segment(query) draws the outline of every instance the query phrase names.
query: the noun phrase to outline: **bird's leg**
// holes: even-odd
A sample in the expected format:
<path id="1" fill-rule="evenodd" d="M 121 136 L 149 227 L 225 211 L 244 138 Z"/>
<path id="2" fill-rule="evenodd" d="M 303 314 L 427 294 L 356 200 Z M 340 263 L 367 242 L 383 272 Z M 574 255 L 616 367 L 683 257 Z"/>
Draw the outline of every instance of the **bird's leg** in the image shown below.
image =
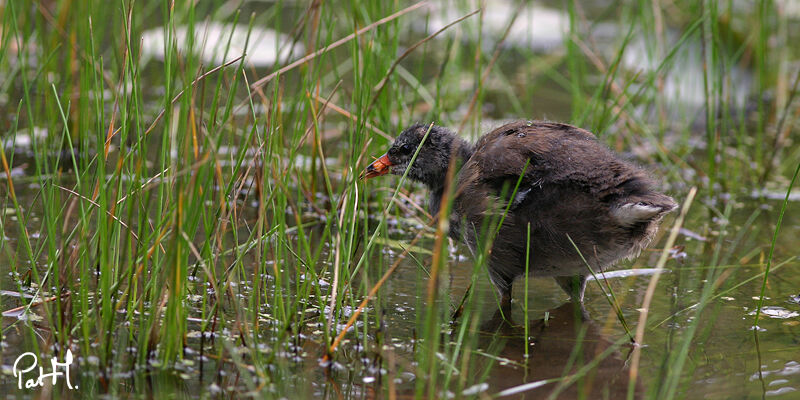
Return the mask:
<path id="1" fill-rule="evenodd" d="M 513 279 L 509 279 L 502 275 L 497 271 L 491 268 L 489 270 L 489 276 L 497 291 L 500 301 L 499 305 L 501 311 L 506 312 L 511 310 L 511 296 Z"/>
<path id="2" fill-rule="evenodd" d="M 561 288 L 570 296 L 572 301 L 578 303 L 583 303 L 584 295 L 587 279 L 586 275 L 576 275 L 574 276 L 559 276 L 554 278 Z"/>
<path id="3" fill-rule="evenodd" d="M 498 292 L 500 299 L 499 307 L 495 315 L 501 316 L 505 320 L 510 322 L 511 314 L 512 310 L 511 303 L 511 290 L 510 285 L 506 290 L 498 288 Z"/>
<path id="4" fill-rule="evenodd" d="M 555 280 L 564 291 L 569 294 L 572 302 L 575 306 L 576 317 L 584 321 L 588 321 L 590 320 L 588 312 L 585 308 L 583 303 L 584 295 L 587 279 L 585 275 L 578 275 L 574 276 L 563 276 L 555 277 Z"/>
<path id="5" fill-rule="evenodd" d="M 511 308 L 511 292 L 509 291 L 507 292 L 501 292 L 500 295 L 501 296 L 500 301 L 500 308 L 505 311 L 510 310 Z"/>

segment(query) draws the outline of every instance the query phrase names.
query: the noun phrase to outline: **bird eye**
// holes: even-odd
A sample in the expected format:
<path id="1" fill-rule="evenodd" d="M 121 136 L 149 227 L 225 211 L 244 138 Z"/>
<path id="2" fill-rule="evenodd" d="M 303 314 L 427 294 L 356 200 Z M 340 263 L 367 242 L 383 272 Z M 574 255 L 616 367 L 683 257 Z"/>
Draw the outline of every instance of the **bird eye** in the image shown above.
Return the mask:
<path id="1" fill-rule="evenodd" d="M 407 143 L 403 145 L 402 144 L 401 148 L 404 153 L 412 153 L 414 152 L 416 148 L 413 144 Z"/>

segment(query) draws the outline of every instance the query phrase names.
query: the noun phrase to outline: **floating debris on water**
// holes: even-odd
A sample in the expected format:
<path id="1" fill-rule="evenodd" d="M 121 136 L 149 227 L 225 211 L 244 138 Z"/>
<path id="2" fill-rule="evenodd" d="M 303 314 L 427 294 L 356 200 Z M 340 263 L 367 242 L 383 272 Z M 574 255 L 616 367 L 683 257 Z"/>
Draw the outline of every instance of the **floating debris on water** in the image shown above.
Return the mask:
<path id="1" fill-rule="evenodd" d="M 771 318 L 779 319 L 783 319 L 794 318 L 800 316 L 800 312 L 789 310 L 782 307 L 776 306 L 767 306 L 761 308 L 761 315 L 767 316 Z M 748 314 L 751 315 L 755 315 L 757 310 L 754 310 Z"/>
<path id="2" fill-rule="evenodd" d="M 594 276 L 588 276 L 587 281 L 598 279 L 605 279 L 622 278 L 634 276 L 643 276 L 655 274 L 658 269 L 654 268 L 640 268 L 638 269 L 615 270 L 598 273 Z M 662 269 L 660 273 L 669 272 L 671 270 L 666 269 Z"/>

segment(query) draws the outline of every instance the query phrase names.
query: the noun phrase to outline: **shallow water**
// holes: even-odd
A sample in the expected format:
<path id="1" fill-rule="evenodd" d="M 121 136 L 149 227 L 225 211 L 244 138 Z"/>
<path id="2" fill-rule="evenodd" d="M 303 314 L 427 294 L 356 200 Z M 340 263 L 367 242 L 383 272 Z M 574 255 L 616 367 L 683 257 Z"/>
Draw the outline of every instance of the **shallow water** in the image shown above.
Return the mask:
<path id="1" fill-rule="evenodd" d="M 691 398 L 772 397 L 789 399 L 800 386 L 800 277 L 795 273 L 800 264 L 796 249 L 800 221 L 794 213 L 787 213 L 777 243 L 758 329 L 753 329 L 754 312 L 762 283 L 763 259 L 768 251 L 763 238 L 771 237 L 780 203 L 750 200 L 737 204 L 730 219 L 709 224 L 705 210 L 699 207 L 690 214 L 686 227 L 694 231 L 694 238 L 683 235 L 677 241 L 684 251 L 669 261 L 655 291 L 644 337 L 639 379 L 633 390 L 638 399 L 663 382 L 652 380 L 670 354 L 685 343 L 680 339 L 691 331 L 694 335 L 682 374 L 681 395 Z M 622 398 L 627 394 L 630 356 L 633 349 L 597 283 L 609 284 L 632 331 L 636 329 L 641 303 L 652 273 L 589 282 L 585 304 L 588 320 L 583 321 L 580 313 L 551 279 L 532 279 L 527 294 L 530 305 L 526 319 L 522 307 L 522 280 L 515 282 L 514 312 L 504 320 L 497 309 L 491 286 L 482 272 L 474 293 L 480 323 L 468 330 L 476 342 L 470 373 L 488 373 L 479 386 L 465 388 L 462 395 L 508 393 L 510 397 L 547 398 L 560 383 L 545 381 L 570 375 L 588 364 L 590 372 L 562 390 L 562 398 L 599 397 Z M 371 397 L 385 390 L 388 379 L 393 380 L 398 396 L 413 395 L 416 382 L 413 367 L 419 316 L 425 308 L 426 278 L 414 261 L 405 260 L 383 289 L 378 306 L 370 305 L 370 311 L 381 310 L 380 325 L 371 322 L 366 339 L 345 341 L 332 367 L 320 367 L 320 358 L 325 352 L 322 327 L 314 318 L 321 310 L 310 306 L 305 327 L 288 346 L 273 346 L 268 340 L 258 346 L 265 352 L 275 354 L 276 371 L 286 379 L 274 387 L 275 394 L 292 392 L 294 386 L 303 396 Z M 189 320 L 184 361 L 171 373 L 130 370 L 123 366 L 114 366 L 112 375 L 130 383 L 118 393 L 146 391 L 155 395 L 171 393 L 196 397 L 244 390 L 232 365 L 220 362 L 209 352 L 211 339 L 230 343 L 235 354 L 237 339 L 234 326 L 211 334 L 201 331 L 199 320 Z M 32 342 L 21 325 L 33 324 L 42 339 L 48 335 L 46 324 L 34 311 L 19 322 L 13 313 L 3 317 L 3 389 L 22 395 L 9 375 L 14 356 Z M 457 304 L 469 285 L 473 261 L 463 246 L 456 246 L 450 258 L 447 285 L 452 304 Z M 90 392 L 106 390 L 92 365 L 99 360 L 78 358 L 76 366 L 82 372 L 77 382 Z M 654 266 L 659 252 L 651 251 L 621 268 L 646 268 Z M 245 299 L 253 289 L 251 279 L 241 279 L 233 292 Z M 18 304 L 11 290 L 0 294 L 2 310 L 10 310 Z M 712 298 L 700 312 L 696 308 L 703 290 L 713 284 Z M 262 305 L 261 329 L 270 330 L 270 306 Z M 457 340 L 458 325 L 443 328 L 443 340 Z M 113 352 L 122 352 L 131 345 L 122 334 Z M 200 300 L 190 296 L 191 314 L 200 315 Z M 387 251 L 383 261 L 392 262 L 399 251 Z M 16 286 L 7 274 L 2 287 L 9 288 Z M 715 269 L 710 266 L 718 249 L 722 251 Z M 324 291 L 330 275 L 315 283 Z M 6 248 L 15 248 L 15 238 L 6 238 Z M 424 249 L 433 246 L 429 239 L 417 244 Z M 395 237 L 402 243 L 412 239 L 406 234 Z M 229 311 L 225 313 L 232 325 L 237 318 Z M 662 233 L 669 228 L 673 218 L 666 219 Z M 527 340 L 524 329 L 524 320 L 530 321 Z M 417 255 L 428 266 L 429 255 Z M 756 217 L 745 223 L 754 212 Z"/>

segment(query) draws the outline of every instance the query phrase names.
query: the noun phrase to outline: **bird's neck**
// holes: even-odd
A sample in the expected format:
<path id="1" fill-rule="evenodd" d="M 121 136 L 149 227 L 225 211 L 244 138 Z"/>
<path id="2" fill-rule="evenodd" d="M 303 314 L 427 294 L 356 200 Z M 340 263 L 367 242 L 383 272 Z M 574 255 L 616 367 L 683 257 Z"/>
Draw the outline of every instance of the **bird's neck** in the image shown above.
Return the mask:
<path id="1" fill-rule="evenodd" d="M 451 145 L 450 158 L 447 159 L 449 165 L 454 165 L 455 169 L 452 179 L 456 179 L 457 173 L 463 165 L 471 156 L 474 150 L 474 145 L 459 137 L 454 137 Z M 432 215 L 436 215 L 440 210 L 446 182 L 446 174 L 435 181 L 425 183 L 430 192 L 429 205 L 429 211 Z M 450 162 L 452 157 L 456 157 L 455 163 Z"/>

